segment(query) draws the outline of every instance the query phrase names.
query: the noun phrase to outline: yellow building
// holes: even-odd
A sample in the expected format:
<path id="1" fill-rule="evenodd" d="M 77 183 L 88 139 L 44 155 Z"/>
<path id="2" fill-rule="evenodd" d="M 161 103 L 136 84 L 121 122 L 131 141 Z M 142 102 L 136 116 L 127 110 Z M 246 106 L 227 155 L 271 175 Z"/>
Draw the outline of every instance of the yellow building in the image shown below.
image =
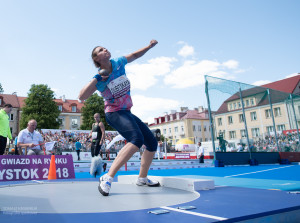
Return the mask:
<path id="1" fill-rule="evenodd" d="M 249 138 L 255 139 L 262 138 L 270 134 L 274 134 L 274 129 L 267 88 L 258 87 L 254 87 L 250 89 L 242 91 L 242 95 Z M 291 104 L 289 100 L 290 94 L 299 94 L 300 79 L 300 75 L 294 77 L 271 83 L 263 86 L 269 88 L 272 105 L 276 131 L 280 133 L 284 130 L 288 130 L 295 127 L 295 121 L 291 109 Z M 215 114 L 214 117 L 216 133 L 222 132 L 225 139 L 229 140 L 234 139 L 241 139 L 246 138 L 245 124 L 243 119 L 242 106 L 239 91 L 223 102 L 223 103 Z M 296 114 L 296 118 L 299 126 L 300 120 L 300 108 L 299 100 L 295 100 L 294 105 Z"/>
<path id="2" fill-rule="evenodd" d="M 192 139 L 195 143 L 203 141 L 211 141 L 211 135 L 210 128 L 209 124 L 208 111 L 201 106 L 193 110 L 190 110 L 186 107 L 182 107 L 180 112 L 173 110 L 168 114 L 154 119 L 155 123 L 148 126 L 151 130 L 160 129 L 162 135 L 173 145 L 179 140 L 184 138 L 188 138 Z"/>

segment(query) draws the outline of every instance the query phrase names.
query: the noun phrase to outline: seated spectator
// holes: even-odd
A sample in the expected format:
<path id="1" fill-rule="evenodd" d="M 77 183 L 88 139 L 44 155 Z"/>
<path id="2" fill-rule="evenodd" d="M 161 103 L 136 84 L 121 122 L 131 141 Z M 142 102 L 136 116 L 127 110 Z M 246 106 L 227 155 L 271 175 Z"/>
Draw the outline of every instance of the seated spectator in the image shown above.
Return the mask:
<path id="1" fill-rule="evenodd" d="M 29 151 L 27 151 L 27 155 L 43 155 L 47 153 L 47 155 L 50 155 L 51 153 L 47 151 L 48 152 L 44 152 L 41 148 L 42 143 L 43 145 L 43 139 L 41 135 L 38 131 L 35 130 L 37 126 L 37 124 L 36 120 L 33 119 L 29 121 L 27 125 L 27 128 L 21 131 L 20 132 L 18 136 L 18 141 L 17 146 L 20 147 L 24 147 L 29 149 Z M 25 156 L 26 154 L 26 148 L 25 150 Z M 44 149 L 44 144 L 43 147 Z"/>

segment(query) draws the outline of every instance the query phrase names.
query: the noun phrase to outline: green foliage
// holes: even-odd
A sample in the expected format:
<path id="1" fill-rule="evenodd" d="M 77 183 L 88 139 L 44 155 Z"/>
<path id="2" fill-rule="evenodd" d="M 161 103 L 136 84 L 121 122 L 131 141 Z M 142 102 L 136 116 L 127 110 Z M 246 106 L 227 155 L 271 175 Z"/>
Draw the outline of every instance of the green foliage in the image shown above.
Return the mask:
<path id="1" fill-rule="evenodd" d="M 20 124 L 21 129 L 26 128 L 29 120 L 34 119 L 38 122 L 37 128 L 42 129 L 42 128 L 51 129 L 59 129 L 59 123 L 57 119 L 60 113 L 59 109 L 54 100 L 54 92 L 46 85 L 41 84 L 37 85 L 33 84 L 29 90 L 28 97 L 25 101 L 25 105 L 22 109 L 22 112 Z"/>
<path id="2" fill-rule="evenodd" d="M 3 94 L 4 92 L 4 90 L 0 82 L 0 94 Z"/>
<path id="3" fill-rule="evenodd" d="M 95 121 L 94 118 L 94 114 L 96 113 L 100 113 L 101 121 L 104 125 L 105 126 L 105 130 L 113 130 L 107 123 L 105 119 L 104 106 L 104 102 L 102 97 L 101 97 L 96 93 L 95 93 L 91 96 L 86 100 L 85 99 L 84 105 L 81 110 L 82 114 L 81 113 L 82 119 L 82 123 L 83 123 L 80 127 L 80 129 L 85 130 L 91 130 L 92 126 L 92 125 Z"/>

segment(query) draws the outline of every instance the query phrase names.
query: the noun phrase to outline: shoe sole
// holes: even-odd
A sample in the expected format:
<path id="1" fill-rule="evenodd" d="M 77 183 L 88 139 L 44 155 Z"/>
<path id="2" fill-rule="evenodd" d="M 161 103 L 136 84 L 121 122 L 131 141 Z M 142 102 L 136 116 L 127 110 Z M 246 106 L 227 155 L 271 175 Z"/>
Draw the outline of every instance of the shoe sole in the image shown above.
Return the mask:
<path id="1" fill-rule="evenodd" d="M 157 184 L 150 185 L 144 184 L 135 184 L 138 186 L 144 186 L 155 187 L 159 187 L 160 185 L 159 181 Z"/>
<path id="2" fill-rule="evenodd" d="M 101 189 L 100 185 L 98 185 L 98 189 L 100 193 L 104 196 L 108 196 L 110 194 L 108 193 L 107 193 Z"/>

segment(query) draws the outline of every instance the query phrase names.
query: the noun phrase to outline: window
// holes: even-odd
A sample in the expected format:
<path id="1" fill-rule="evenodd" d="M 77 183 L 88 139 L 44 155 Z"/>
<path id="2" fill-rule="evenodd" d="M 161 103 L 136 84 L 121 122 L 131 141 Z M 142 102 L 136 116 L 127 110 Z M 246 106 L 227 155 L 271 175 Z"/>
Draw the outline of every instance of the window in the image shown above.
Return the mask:
<path id="1" fill-rule="evenodd" d="M 250 102 L 251 106 L 254 106 L 254 99 L 252 99 L 254 98 L 250 99 Z"/>
<path id="2" fill-rule="evenodd" d="M 251 129 L 252 133 L 252 137 L 258 137 L 260 135 L 259 130 L 259 128 L 253 128 Z"/>
<path id="3" fill-rule="evenodd" d="M 13 121 L 13 117 L 14 119 L 12 112 L 10 115 L 10 121 Z"/>
<path id="4" fill-rule="evenodd" d="M 233 121 L 232 116 L 228 116 L 228 124 L 233 124 Z"/>
<path id="5" fill-rule="evenodd" d="M 238 108 L 237 107 L 236 103 L 232 104 L 234 105 L 234 109 Z"/>
<path id="6" fill-rule="evenodd" d="M 196 126 L 194 124 L 193 126 L 193 130 L 195 133 L 196 130 Z"/>
<path id="7" fill-rule="evenodd" d="M 181 131 L 184 132 L 184 128 L 185 127 L 181 126 Z M 201 127 L 201 126 L 200 125 L 200 127 Z"/>
<path id="8" fill-rule="evenodd" d="M 204 131 L 206 131 L 206 126 L 204 124 Z"/>
<path id="9" fill-rule="evenodd" d="M 250 103 L 249 105 L 249 100 L 247 98 L 246 103 L 246 107 L 249 107 Z"/>
<path id="10" fill-rule="evenodd" d="M 78 120 L 77 119 L 73 119 L 71 120 L 72 126 L 73 127 L 77 127 L 78 123 L 77 124 Z"/>
<path id="11" fill-rule="evenodd" d="M 222 118 L 218 118 L 218 126 L 222 126 Z"/>
<path id="12" fill-rule="evenodd" d="M 171 128 L 169 128 L 169 133 L 171 133 Z"/>
<path id="13" fill-rule="evenodd" d="M 2 98 L 0 98 L 0 105 L 2 105 Z"/>
<path id="14" fill-rule="evenodd" d="M 242 138 L 246 138 L 246 131 L 244 130 L 240 130 L 240 133 Z"/>
<path id="15" fill-rule="evenodd" d="M 282 125 L 277 125 L 277 129 L 278 131 L 282 131 L 285 130 L 285 125 L 284 124 Z"/>
<path id="16" fill-rule="evenodd" d="M 163 133 L 166 134 L 166 129 L 163 129 Z"/>
<path id="17" fill-rule="evenodd" d="M 198 125 L 198 131 L 201 132 L 201 125 Z"/>
<path id="18" fill-rule="evenodd" d="M 274 130 L 273 126 L 267 126 L 266 128 L 268 133 L 273 132 L 274 132 Z"/>
<path id="19" fill-rule="evenodd" d="M 72 112 L 76 112 L 76 106 L 72 106 Z"/>
<path id="20" fill-rule="evenodd" d="M 274 108 L 274 114 L 275 112 L 274 116 L 277 117 L 281 116 L 281 112 L 280 107 L 276 107 L 278 108 Z"/>
<path id="21" fill-rule="evenodd" d="M 62 113 L 62 105 L 58 105 L 59 112 L 60 110 Z"/>
<path id="22" fill-rule="evenodd" d="M 240 102 L 238 102 L 238 108 L 241 108 L 242 107 Z"/>
<path id="23" fill-rule="evenodd" d="M 60 126 L 63 125 L 63 119 L 62 118 L 58 118 L 58 122 Z"/>
<path id="24" fill-rule="evenodd" d="M 176 126 L 174 130 L 176 132 L 178 132 L 178 127 Z"/>
<path id="25" fill-rule="evenodd" d="M 236 138 L 236 131 L 229 131 L 229 138 L 232 139 Z"/>
<path id="26" fill-rule="evenodd" d="M 300 115 L 300 106 L 298 106 L 298 111 Z"/>
<path id="27" fill-rule="evenodd" d="M 256 112 L 252 112 L 250 113 L 251 117 L 251 121 L 253 121 L 257 120 L 257 117 Z"/>
<path id="28" fill-rule="evenodd" d="M 271 110 L 270 109 L 266 109 L 265 112 L 265 116 L 266 118 L 270 118 L 271 116 Z"/>
<path id="29" fill-rule="evenodd" d="M 231 103 L 230 106 L 230 110 L 233 110 L 233 107 Z M 299 111 L 300 111 L 300 110 L 299 109 Z"/>
<path id="30" fill-rule="evenodd" d="M 240 123 L 244 122 L 244 119 L 243 114 L 239 114 L 239 121 Z"/>

